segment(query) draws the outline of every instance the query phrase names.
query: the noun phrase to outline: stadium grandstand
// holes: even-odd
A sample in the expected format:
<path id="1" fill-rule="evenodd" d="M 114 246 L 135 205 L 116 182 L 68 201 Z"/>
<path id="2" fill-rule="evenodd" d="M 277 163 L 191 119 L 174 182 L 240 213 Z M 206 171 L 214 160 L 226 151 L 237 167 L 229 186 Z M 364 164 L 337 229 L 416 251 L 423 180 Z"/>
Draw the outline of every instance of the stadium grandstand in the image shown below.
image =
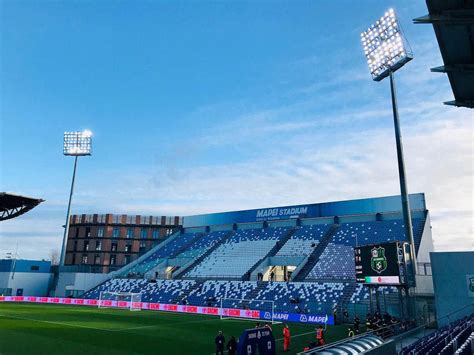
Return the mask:
<path id="1" fill-rule="evenodd" d="M 179 231 L 135 261 L 119 270 L 106 275 L 97 286 L 85 291 L 82 298 L 99 299 L 103 292 L 118 292 L 141 293 L 143 302 L 201 306 L 220 306 L 221 299 L 233 299 L 226 306 L 230 308 L 242 308 L 242 300 L 249 300 L 244 306 L 253 310 L 263 310 L 267 305 L 265 301 L 274 301 L 273 317 L 280 320 L 307 319 L 312 316 L 329 316 L 332 320 L 347 309 L 351 318 L 358 314 L 362 316 L 373 311 L 386 312 L 398 317 L 407 316 L 411 311 L 409 302 L 400 296 L 406 294 L 402 287 L 387 285 L 378 285 L 374 292 L 355 281 L 354 247 L 406 240 L 399 196 L 388 197 L 222 213 L 184 217 L 184 227 Z M 411 198 L 414 234 L 418 262 L 429 262 L 428 254 L 433 250 L 429 217 L 423 194 L 413 194 Z"/>
<path id="2" fill-rule="evenodd" d="M 11 219 L 19 216 L 29 211 L 44 201 L 43 199 L 39 199 L 17 195 L 4 192 L 0 192 L 0 221 Z"/>

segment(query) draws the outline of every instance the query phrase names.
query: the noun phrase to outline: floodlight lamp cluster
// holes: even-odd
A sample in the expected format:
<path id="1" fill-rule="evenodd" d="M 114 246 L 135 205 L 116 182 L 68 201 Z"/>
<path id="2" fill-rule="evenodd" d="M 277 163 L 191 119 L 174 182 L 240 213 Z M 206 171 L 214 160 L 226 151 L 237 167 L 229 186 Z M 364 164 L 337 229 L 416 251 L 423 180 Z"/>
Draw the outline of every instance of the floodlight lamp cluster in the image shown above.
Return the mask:
<path id="1" fill-rule="evenodd" d="M 402 66 L 413 58 L 411 51 L 404 38 L 397 18 L 393 9 L 390 9 L 378 20 L 364 32 L 361 33 L 361 39 L 364 51 L 373 80 L 380 81 L 394 71 Z"/>
<path id="2" fill-rule="evenodd" d="M 63 154 L 70 156 L 82 156 L 91 155 L 92 151 L 92 133 L 87 130 L 80 132 L 65 132 L 64 135 Z"/>

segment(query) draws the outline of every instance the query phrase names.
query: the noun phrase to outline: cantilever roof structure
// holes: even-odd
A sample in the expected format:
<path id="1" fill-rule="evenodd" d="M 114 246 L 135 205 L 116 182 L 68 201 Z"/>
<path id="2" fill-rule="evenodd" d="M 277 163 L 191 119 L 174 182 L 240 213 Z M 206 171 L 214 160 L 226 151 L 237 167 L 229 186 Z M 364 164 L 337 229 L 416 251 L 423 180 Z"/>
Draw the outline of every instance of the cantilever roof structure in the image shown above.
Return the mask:
<path id="1" fill-rule="evenodd" d="M 0 221 L 14 218 L 27 212 L 35 207 L 45 200 L 42 199 L 37 199 L 18 195 L 10 194 L 4 192 L 0 192 Z"/>
<path id="2" fill-rule="evenodd" d="M 426 0 L 429 14 L 413 20 L 415 24 L 432 24 L 437 38 L 444 64 L 444 65 L 431 69 L 432 72 L 439 72 L 447 74 L 451 85 L 455 100 L 445 102 L 445 104 L 453 106 L 474 108 L 474 0 Z"/>

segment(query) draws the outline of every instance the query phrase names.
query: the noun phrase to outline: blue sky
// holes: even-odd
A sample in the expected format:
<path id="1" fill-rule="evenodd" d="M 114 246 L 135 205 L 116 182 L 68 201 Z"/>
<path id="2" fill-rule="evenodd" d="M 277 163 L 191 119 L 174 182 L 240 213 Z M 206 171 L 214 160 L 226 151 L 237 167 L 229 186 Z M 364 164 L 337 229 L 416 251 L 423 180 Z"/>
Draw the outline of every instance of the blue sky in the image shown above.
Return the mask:
<path id="1" fill-rule="evenodd" d="M 1 46 L 0 190 L 45 198 L 46 202 L 25 216 L 0 225 L 0 255 L 18 243 L 21 257 L 46 258 L 51 250 L 59 248 L 73 161 L 61 155 L 63 131 L 89 129 L 94 132 L 94 156 L 80 159 L 73 213 L 189 214 L 398 194 L 398 183 L 388 82 L 372 82 L 359 43 L 360 33 L 391 6 L 397 11 L 416 58 L 396 74 L 410 192 L 425 192 L 433 220 L 433 234 L 437 250 L 472 250 L 472 183 L 473 175 L 472 110 L 442 106 L 442 102 L 453 98 L 446 76 L 428 71 L 442 62 L 432 26 L 413 25 L 411 19 L 428 13 L 424 2 L 402 1 L 261 1 L 255 2 L 65 1 L 61 2 L 3 1 L 0 6 Z"/>

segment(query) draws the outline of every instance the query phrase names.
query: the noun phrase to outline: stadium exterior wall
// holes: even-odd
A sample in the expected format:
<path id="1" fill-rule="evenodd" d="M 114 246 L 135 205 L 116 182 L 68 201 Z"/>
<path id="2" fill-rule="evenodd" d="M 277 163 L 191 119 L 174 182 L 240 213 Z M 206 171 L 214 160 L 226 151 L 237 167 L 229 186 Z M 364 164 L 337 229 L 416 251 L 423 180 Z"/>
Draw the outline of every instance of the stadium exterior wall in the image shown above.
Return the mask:
<path id="1" fill-rule="evenodd" d="M 47 261 L 26 260 L 20 259 L 16 260 L 10 259 L 0 260 L 0 294 L 22 295 L 43 296 L 47 296 L 49 286 L 52 279 L 51 267 L 51 263 Z"/>
<path id="2" fill-rule="evenodd" d="M 437 316 L 439 320 L 439 326 L 445 326 L 449 321 L 453 321 L 473 313 L 474 297 L 474 251 L 468 251 L 466 252 L 435 252 L 430 254 L 433 273 L 433 278 Z"/>
<path id="3" fill-rule="evenodd" d="M 161 243 L 182 226 L 182 217 L 176 216 L 151 216 L 104 214 L 71 215 L 70 227 L 68 232 L 65 265 L 70 266 L 88 266 L 93 272 L 105 273 L 117 270 L 135 260 L 158 244 Z"/>
<path id="4" fill-rule="evenodd" d="M 11 295 L 18 295 L 47 296 L 48 292 L 48 287 L 52 278 L 52 274 L 48 273 L 32 273 L 16 272 L 14 275 L 10 272 L 0 272 L 0 294 L 3 293 L 1 290 L 11 289 Z"/>
<path id="5" fill-rule="evenodd" d="M 110 274 L 90 273 L 81 273 L 65 272 L 59 274 L 58 284 L 55 293 L 55 297 L 64 297 L 71 296 L 78 297 L 82 295 L 82 293 L 100 284 L 110 278 Z"/>
<path id="6" fill-rule="evenodd" d="M 433 244 L 431 224 L 429 212 L 427 210 L 424 228 L 419 249 L 417 255 L 417 263 L 430 263 L 430 253 L 434 252 L 434 248 Z"/>

